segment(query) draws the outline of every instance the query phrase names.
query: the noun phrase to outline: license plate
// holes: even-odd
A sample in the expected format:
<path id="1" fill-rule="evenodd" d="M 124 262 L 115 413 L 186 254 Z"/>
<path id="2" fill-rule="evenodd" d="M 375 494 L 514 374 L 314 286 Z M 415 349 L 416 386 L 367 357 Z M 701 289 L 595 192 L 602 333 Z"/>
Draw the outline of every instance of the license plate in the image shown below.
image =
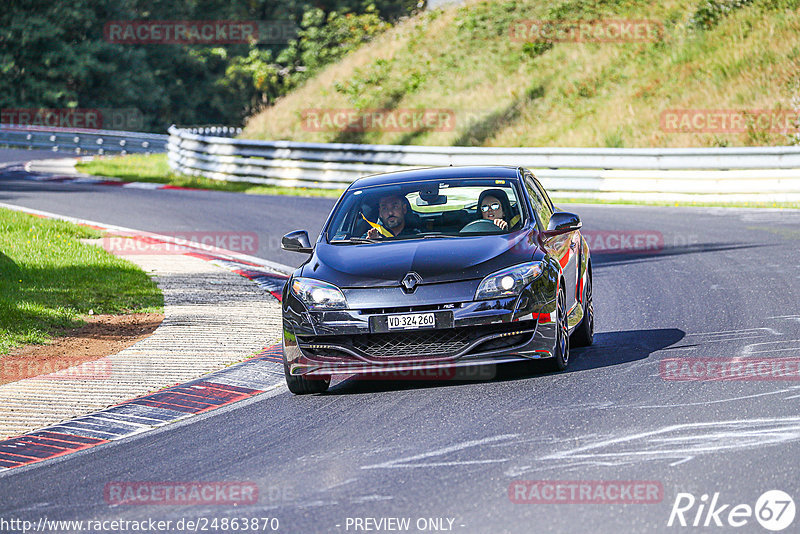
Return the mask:
<path id="1" fill-rule="evenodd" d="M 392 315 L 387 317 L 388 327 L 390 330 L 403 329 L 431 328 L 435 327 L 435 313 L 429 313 L 406 314 L 398 315 Z"/>

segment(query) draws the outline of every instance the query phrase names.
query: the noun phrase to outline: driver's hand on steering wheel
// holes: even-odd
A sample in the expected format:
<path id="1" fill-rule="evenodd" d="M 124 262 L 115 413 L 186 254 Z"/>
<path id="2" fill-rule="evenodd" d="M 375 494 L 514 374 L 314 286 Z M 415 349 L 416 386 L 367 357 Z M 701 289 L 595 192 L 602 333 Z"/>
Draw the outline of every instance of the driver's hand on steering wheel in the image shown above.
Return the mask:
<path id="1" fill-rule="evenodd" d="M 372 239 L 383 239 L 384 236 L 379 232 L 377 228 L 371 228 L 367 233 L 367 238 Z"/>
<path id="2" fill-rule="evenodd" d="M 492 219 L 495 225 L 499 227 L 504 230 L 508 228 L 508 224 L 505 220 L 501 219 Z"/>

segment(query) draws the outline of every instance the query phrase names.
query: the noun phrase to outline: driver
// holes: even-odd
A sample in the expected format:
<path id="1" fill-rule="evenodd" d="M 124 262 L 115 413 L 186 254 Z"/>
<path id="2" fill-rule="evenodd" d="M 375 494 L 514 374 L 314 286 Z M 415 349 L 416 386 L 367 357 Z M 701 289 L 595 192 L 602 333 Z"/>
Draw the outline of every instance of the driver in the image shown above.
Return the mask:
<path id="1" fill-rule="evenodd" d="M 517 219 L 512 222 L 508 220 L 513 214 L 507 194 L 502 189 L 488 189 L 481 192 L 478 203 L 478 209 L 482 219 L 489 220 L 501 229 L 505 230 L 509 228 L 509 223 L 515 224 Z"/>
<path id="2" fill-rule="evenodd" d="M 382 226 L 392 234 L 391 236 L 385 236 L 379 229 L 374 226 L 367 232 L 366 237 L 372 239 L 381 239 L 385 237 L 400 237 L 416 235 L 417 231 L 407 226 L 406 215 L 408 211 L 408 205 L 404 197 L 397 195 L 388 195 L 379 198 L 379 215 Z"/>

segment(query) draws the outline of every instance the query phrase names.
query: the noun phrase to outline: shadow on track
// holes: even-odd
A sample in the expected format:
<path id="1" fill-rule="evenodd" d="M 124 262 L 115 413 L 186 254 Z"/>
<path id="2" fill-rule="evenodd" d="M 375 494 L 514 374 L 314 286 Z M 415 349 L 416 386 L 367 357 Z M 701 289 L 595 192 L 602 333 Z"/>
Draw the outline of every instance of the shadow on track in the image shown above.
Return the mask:
<path id="1" fill-rule="evenodd" d="M 567 372 L 558 374 L 567 374 L 627 363 L 648 358 L 653 353 L 675 344 L 684 338 L 685 332 L 679 329 L 644 329 L 613 332 L 596 333 L 594 344 L 589 347 L 572 349 L 570 365 Z M 396 380 L 368 380 L 349 378 L 333 386 L 325 395 L 346 395 L 458 386 L 478 383 L 491 384 L 533 378 L 550 374 L 547 361 L 533 361 L 496 366 L 496 373 L 493 377 L 482 380 L 408 380 L 400 377 Z"/>
<path id="2" fill-rule="evenodd" d="M 592 252 L 591 256 L 593 268 L 601 268 L 607 266 L 623 265 L 657 260 L 681 255 L 714 252 L 720 252 L 769 246 L 769 244 L 739 243 L 710 243 L 706 244 L 698 244 L 666 247 L 658 251 L 626 252 Z"/>

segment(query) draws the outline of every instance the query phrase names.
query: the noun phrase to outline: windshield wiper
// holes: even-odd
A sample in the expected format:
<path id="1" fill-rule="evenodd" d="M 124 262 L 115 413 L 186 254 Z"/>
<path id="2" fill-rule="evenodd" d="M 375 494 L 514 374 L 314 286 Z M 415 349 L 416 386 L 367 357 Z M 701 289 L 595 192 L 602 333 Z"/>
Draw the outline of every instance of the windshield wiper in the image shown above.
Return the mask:
<path id="1" fill-rule="evenodd" d="M 343 239 L 333 240 L 329 242 L 332 244 L 358 244 L 377 243 L 382 241 L 368 238 L 352 237 L 348 239 Z"/>
<path id="2" fill-rule="evenodd" d="M 425 239 L 432 238 L 458 238 L 462 236 L 443 234 L 431 234 L 429 235 L 425 235 L 421 236 Z"/>

